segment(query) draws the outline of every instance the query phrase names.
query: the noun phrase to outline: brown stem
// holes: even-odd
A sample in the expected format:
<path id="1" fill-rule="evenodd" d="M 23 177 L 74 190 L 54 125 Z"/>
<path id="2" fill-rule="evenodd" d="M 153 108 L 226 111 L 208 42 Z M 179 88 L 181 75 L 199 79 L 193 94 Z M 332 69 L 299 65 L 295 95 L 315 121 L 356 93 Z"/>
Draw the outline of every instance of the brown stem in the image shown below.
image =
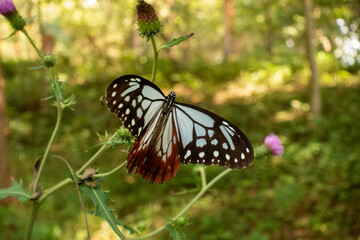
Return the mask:
<path id="1" fill-rule="evenodd" d="M 76 190 L 78 194 L 81 205 L 84 215 L 86 225 L 87 233 L 88 240 L 90 240 L 90 233 L 89 229 L 88 224 L 86 213 L 86 212 L 82 198 L 77 181 L 76 177 L 75 176 L 74 172 L 69 163 L 66 159 L 60 156 L 56 155 L 52 155 L 52 156 L 61 160 L 65 162 L 65 163 L 69 169 L 73 178 L 76 188 Z"/>

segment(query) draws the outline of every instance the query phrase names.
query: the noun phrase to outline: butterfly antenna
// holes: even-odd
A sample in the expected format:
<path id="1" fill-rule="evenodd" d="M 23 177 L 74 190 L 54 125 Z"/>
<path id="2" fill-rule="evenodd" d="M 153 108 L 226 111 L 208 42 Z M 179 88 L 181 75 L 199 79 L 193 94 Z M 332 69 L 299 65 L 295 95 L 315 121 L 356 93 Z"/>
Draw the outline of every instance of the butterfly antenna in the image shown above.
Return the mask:
<path id="1" fill-rule="evenodd" d="M 185 99 L 177 92 L 175 92 L 177 97 L 181 99 L 183 101 L 185 101 Z"/>

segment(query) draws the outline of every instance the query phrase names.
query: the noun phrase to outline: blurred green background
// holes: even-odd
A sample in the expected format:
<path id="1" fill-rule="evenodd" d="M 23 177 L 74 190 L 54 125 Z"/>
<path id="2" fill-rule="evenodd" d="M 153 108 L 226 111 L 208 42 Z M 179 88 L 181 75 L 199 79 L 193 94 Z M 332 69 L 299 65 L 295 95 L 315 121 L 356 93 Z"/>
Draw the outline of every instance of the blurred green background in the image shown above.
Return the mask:
<path id="1" fill-rule="evenodd" d="M 157 39 L 159 44 L 194 31 L 194 36 L 180 45 L 160 53 L 157 83 L 164 93 L 175 89 L 179 100 L 198 105 L 216 113 L 229 120 L 243 130 L 255 146 L 262 144 L 264 137 L 272 132 L 280 136 L 286 149 L 283 157 L 259 160 L 247 169 L 232 172 L 219 182 L 186 215 L 190 224 L 183 228 L 189 239 L 360 239 L 360 143 L 359 29 L 360 3 L 356 1 L 317 0 L 313 2 L 314 37 L 313 42 L 322 90 L 322 116 L 316 120 L 317 127 L 309 129 L 310 110 L 309 65 L 306 56 L 304 7 L 302 1 L 288 0 L 222 0 L 149 1 L 153 4 L 163 24 L 163 32 Z M 14 0 L 19 12 L 27 19 L 37 15 L 26 28 L 44 52 L 53 52 L 58 57 L 56 67 L 66 96 L 73 94 L 78 98 L 74 111 L 66 110 L 60 132 L 51 151 L 66 158 L 76 170 L 95 152 L 86 150 L 100 141 L 95 133 L 114 132 L 122 123 L 98 101 L 112 80 L 124 74 L 135 74 L 150 78 L 152 63 L 152 49 L 136 32 L 136 1 L 86 0 L 25 1 Z M 22 182 L 27 189 L 32 179 L 34 160 L 42 154 L 55 124 L 56 110 L 50 103 L 41 100 L 49 95 L 49 86 L 46 72 L 28 69 L 40 65 L 37 55 L 21 33 L 11 38 L 1 41 L 1 66 L 6 85 L 5 91 L 9 132 L 8 143 L 13 179 Z M 130 175 L 124 170 L 105 179 L 101 187 L 110 191 L 110 206 L 118 218 L 137 229 L 149 232 L 161 226 L 178 213 L 193 198 L 194 193 L 177 196 L 172 193 L 200 186 L 201 180 L 193 165 L 182 165 L 175 179 L 163 185 L 149 184 L 138 176 Z M 34 239 L 85 239 L 86 231 L 80 204 L 73 186 L 69 185 L 52 196 L 41 206 L 33 234 Z M 0 239 L 22 239 L 30 212 L 30 202 L 22 204 L 15 201 L 9 206 L 0 206 Z M 49 159 L 42 180 L 43 189 L 51 186 L 69 175 L 67 167 L 58 159 Z M 93 166 L 103 172 L 111 169 L 125 160 L 126 155 L 119 147 L 107 151 Z M 105 221 L 97 217 L 89 216 L 92 239 L 115 239 L 114 235 Z M 12 32 L 5 18 L 0 17 L 0 38 L 6 37 Z M 216 176 L 224 168 L 213 166 L 206 169 L 209 178 Z M 170 239 L 168 231 L 152 239 Z M 92 210 L 92 202 L 86 201 L 87 210 Z"/>

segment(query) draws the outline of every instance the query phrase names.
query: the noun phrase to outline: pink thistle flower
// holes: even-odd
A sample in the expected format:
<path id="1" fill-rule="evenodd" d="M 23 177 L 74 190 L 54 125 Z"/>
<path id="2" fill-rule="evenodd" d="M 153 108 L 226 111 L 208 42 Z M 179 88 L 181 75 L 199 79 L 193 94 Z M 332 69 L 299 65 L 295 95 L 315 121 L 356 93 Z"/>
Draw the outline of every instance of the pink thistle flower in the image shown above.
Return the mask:
<path id="1" fill-rule="evenodd" d="M 14 4 L 12 0 L 0 0 L 0 14 L 6 16 L 6 17 L 16 12 L 16 9 Z"/>
<path id="2" fill-rule="evenodd" d="M 264 145 L 270 150 L 272 154 L 276 156 L 281 157 L 284 152 L 284 148 L 281 142 L 281 141 L 278 136 L 273 133 L 272 133 L 266 137 L 264 141 Z"/>

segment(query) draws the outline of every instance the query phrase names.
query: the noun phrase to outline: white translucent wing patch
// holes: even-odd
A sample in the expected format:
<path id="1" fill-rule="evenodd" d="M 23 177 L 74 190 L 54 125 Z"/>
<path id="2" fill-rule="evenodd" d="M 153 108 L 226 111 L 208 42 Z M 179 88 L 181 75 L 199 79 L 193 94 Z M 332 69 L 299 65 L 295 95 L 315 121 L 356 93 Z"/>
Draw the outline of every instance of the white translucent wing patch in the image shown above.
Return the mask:
<path id="1" fill-rule="evenodd" d="M 185 147 L 194 140 L 193 137 L 193 132 L 194 124 L 192 120 L 182 111 L 178 111 L 176 108 L 176 119 L 178 127 L 178 136 L 181 135 L 181 141 L 183 146 Z"/>
<path id="2" fill-rule="evenodd" d="M 108 88 L 105 95 L 108 108 L 123 121 L 124 125 L 131 133 L 135 138 L 139 137 L 160 110 L 162 106 L 166 101 L 165 96 L 158 87 L 149 81 L 138 76 L 130 75 L 125 75 L 113 81 Z"/>
<path id="3" fill-rule="evenodd" d="M 159 99 L 163 98 L 163 94 L 152 87 L 150 86 L 145 85 L 142 90 L 142 96 L 145 96 L 146 98 L 153 99 Z"/>
<path id="4" fill-rule="evenodd" d="M 217 115 L 204 109 L 194 106 L 179 103 L 175 103 L 174 109 L 175 113 L 174 117 L 176 120 L 177 133 L 179 141 L 178 146 L 181 164 L 194 163 L 209 165 L 215 164 L 232 168 L 242 168 L 248 166 L 253 162 L 254 156 L 253 149 L 248 139 L 236 126 Z"/>
<path id="5" fill-rule="evenodd" d="M 183 111 L 187 113 L 188 115 L 193 117 L 193 118 L 198 120 L 201 121 L 201 125 L 210 128 L 214 127 L 215 120 L 208 115 L 195 109 L 185 105 L 179 105 L 178 107 Z"/>

